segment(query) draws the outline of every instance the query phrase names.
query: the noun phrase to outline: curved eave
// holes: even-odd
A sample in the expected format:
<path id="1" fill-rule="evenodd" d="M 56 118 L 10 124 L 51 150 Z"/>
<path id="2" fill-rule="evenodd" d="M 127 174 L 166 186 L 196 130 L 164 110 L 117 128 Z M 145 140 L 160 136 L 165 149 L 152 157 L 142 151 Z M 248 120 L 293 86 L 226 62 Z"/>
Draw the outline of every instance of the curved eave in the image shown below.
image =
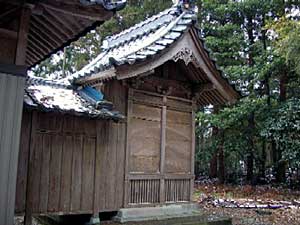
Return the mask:
<path id="1" fill-rule="evenodd" d="M 230 90 L 230 95 L 232 96 L 232 100 L 228 99 L 231 103 L 233 103 L 243 96 L 242 95 L 241 92 L 237 90 L 235 85 L 231 83 L 231 81 L 224 75 L 223 71 L 218 68 L 216 61 L 211 56 L 211 50 L 210 50 L 205 46 L 205 42 L 199 35 L 198 31 L 196 27 L 193 27 L 191 30 L 192 35 L 196 40 L 195 39 L 196 44 L 198 39 L 198 43 L 200 43 L 199 50 L 200 52 L 202 48 L 203 49 L 208 60 L 206 61 L 209 63 L 210 67 L 213 71 L 216 77 L 220 77 L 222 80 L 222 85 Z"/>

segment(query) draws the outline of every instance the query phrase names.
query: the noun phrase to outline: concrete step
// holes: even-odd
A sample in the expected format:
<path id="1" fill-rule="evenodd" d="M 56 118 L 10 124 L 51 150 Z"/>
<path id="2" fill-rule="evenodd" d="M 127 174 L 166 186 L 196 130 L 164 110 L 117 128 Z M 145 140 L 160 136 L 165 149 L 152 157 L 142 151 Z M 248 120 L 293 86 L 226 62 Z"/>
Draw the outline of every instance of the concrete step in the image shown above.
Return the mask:
<path id="1" fill-rule="evenodd" d="M 146 225 L 231 225 L 231 220 L 222 218 L 213 217 L 209 217 L 202 214 L 201 210 L 197 204 L 177 204 L 175 205 L 169 205 L 156 207 L 134 208 L 128 208 L 120 210 L 117 215 L 114 219 L 117 223 L 115 224 L 139 225 L 137 224 Z"/>
<path id="2" fill-rule="evenodd" d="M 127 222 L 123 223 L 117 222 L 102 222 L 99 224 L 104 225 L 121 225 L 119 224 L 126 225 L 232 225 L 232 223 L 230 219 L 221 218 L 209 219 L 207 217 L 203 216 L 194 216 L 190 217 L 178 218 L 159 220 L 145 221 Z"/>

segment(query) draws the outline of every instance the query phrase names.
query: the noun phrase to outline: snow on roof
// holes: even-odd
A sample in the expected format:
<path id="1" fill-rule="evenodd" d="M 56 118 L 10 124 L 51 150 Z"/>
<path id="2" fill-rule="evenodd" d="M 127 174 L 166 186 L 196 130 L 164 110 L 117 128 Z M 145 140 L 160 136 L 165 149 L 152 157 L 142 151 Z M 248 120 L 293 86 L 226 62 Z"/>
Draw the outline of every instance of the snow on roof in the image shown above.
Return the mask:
<path id="1" fill-rule="evenodd" d="M 93 118 L 114 119 L 118 120 L 125 118 L 119 112 L 112 110 L 112 104 L 107 103 L 103 100 L 100 104 L 94 101 L 89 97 L 85 97 L 87 96 L 84 89 L 78 89 L 74 86 L 65 85 L 59 81 L 51 81 L 44 79 L 33 78 L 29 78 L 27 81 L 27 86 L 25 90 L 25 96 L 24 101 L 26 106 L 33 108 L 37 108 L 43 111 L 52 111 L 76 115 L 81 116 L 85 116 Z M 103 104 L 104 101 L 107 104 Z"/>
<path id="2" fill-rule="evenodd" d="M 79 79 L 86 78 L 96 73 L 110 69 L 114 67 L 128 63 L 129 64 L 133 64 L 138 61 L 143 61 L 157 54 L 165 49 L 181 37 L 192 24 L 196 17 L 196 7 L 191 3 L 189 8 L 184 8 L 183 0 L 172 7 L 158 14 L 153 16 L 146 20 L 116 35 L 106 38 L 103 42 L 102 46 L 103 52 L 98 55 L 94 60 L 78 72 L 67 78 L 71 83 Z"/>

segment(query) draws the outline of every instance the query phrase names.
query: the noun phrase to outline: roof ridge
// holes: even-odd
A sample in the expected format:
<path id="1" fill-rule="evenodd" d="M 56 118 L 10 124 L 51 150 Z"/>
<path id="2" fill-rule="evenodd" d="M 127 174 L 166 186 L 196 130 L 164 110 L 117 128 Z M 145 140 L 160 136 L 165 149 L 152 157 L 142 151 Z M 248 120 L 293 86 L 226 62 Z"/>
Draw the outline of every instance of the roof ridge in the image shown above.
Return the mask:
<path id="1" fill-rule="evenodd" d="M 108 37 L 103 41 L 102 52 L 87 65 L 72 75 L 67 77 L 67 80 L 71 83 L 76 82 L 76 80 L 90 76 L 91 74 L 95 74 L 126 63 L 131 64 L 138 60 L 143 60 L 158 53 L 166 48 L 178 39 L 193 23 L 196 17 L 196 7 L 193 5 L 184 5 L 187 0 L 180 0 L 180 4 L 176 4 L 169 8 L 153 16 L 114 36 Z M 113 73 L 110 78 L 114 76 Z"/>
<path id="2" fill-rule="evenodd" d="M 64 79 L 58 79 L 56 80 L 48 79 L 41 77 L 32 76 L 28 76 L 26 79 L 27 86 L 28 85 L 39 85 L 48 86 L 64 88 L 71 89 L 73 87 L 70 83 L 66 83 Z"/>
<path id="3" fill-rule="evenodd" d="M 130 50 L 122 57 L 126 57 L 147 47 L 159 40 L 163 36 L 167 34 L 181 19 L 186 13 L 187 12 L 184 12 L 172 22 L 164 29 L 160 28 L 158 31 L 158 33 L 161 35 L 157 35 L 157 37 L 149 40 L 149 44 L 148 42 L 143 43 L 143 44 L 141 47 L 140 45 L 138 49 L 132 49 L 130 52 Z"/>
<path id="4" fill-rule="evenodd" d="M 141 21 L 130 27 L 114 35 L 109 36 L 106 38 L 104 39 L 114 40 L 119 37 L 128 33 L 135 29 L 144 25 L 148 23 L 153 21 L 155 19 L 160 17 L 160 16 L 168 14 L 171 11 L 177 9 L 177 6 L 175 9 L 174 4 L 172 7 L 168 8 L 163 11 L 153 15 L 145 20 L 143 21 Z"/>
<path id="5" fill-rule="evenodd" d="M 110 46 L 109 42 L 115 41 L 123 36 L 124 36 L 137 29 L 143 27 L 143 26 L 152 22 L 164 16 L 171 15 L 172 15 L 179 12 L 178 9 L 177 5 L 173 5 L 172 7 L 168 8 L 161 12 L 152 16 L 147 19 L 136 24 L 124 30 L 117 34 L 110 36 L 107 37 L 103 40 L 101 48 L 105 51 L 105 50 L 110 49 L 116 47 L 125 42 L 131 40 L 128 40 L 121 42 L 116 45 L 114 45 Z"/>

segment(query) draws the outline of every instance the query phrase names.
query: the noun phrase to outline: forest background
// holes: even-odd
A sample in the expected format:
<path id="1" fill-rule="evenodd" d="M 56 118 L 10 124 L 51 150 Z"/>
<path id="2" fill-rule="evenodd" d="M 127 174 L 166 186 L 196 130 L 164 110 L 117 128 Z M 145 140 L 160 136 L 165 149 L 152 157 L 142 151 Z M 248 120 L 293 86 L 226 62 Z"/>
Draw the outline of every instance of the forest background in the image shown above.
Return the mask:
<path id="1" fill-rule="evenodd" d="M 196 120 L 197 134 L 196 153 L 196 175 L 199 179 L 208 178 L 215 178 L 219 183 L 254 184 L 278 183 L 286 185 L 291 188 L 300 188 L 300 23 L 299 0 L 199 0 L 195 1 L 199 9 L 197 26 L 200 30 L 206 45 L 211 51 L 211 55 L 216 61 L 219 67 L 240 92 L 242 97 L 235 105 L 221 105 L 209 106 L 199 109 Z M 37 76 L 56 78 L 65 77 L 80 69 L 100 53 L 102 40 L 106 37 L 119 32 L 171 6 L 173 0 L 128 0 L 128 6 L 99 28 L 91 32 L 59 53 L 32 69 L 32 73 Z"/>

